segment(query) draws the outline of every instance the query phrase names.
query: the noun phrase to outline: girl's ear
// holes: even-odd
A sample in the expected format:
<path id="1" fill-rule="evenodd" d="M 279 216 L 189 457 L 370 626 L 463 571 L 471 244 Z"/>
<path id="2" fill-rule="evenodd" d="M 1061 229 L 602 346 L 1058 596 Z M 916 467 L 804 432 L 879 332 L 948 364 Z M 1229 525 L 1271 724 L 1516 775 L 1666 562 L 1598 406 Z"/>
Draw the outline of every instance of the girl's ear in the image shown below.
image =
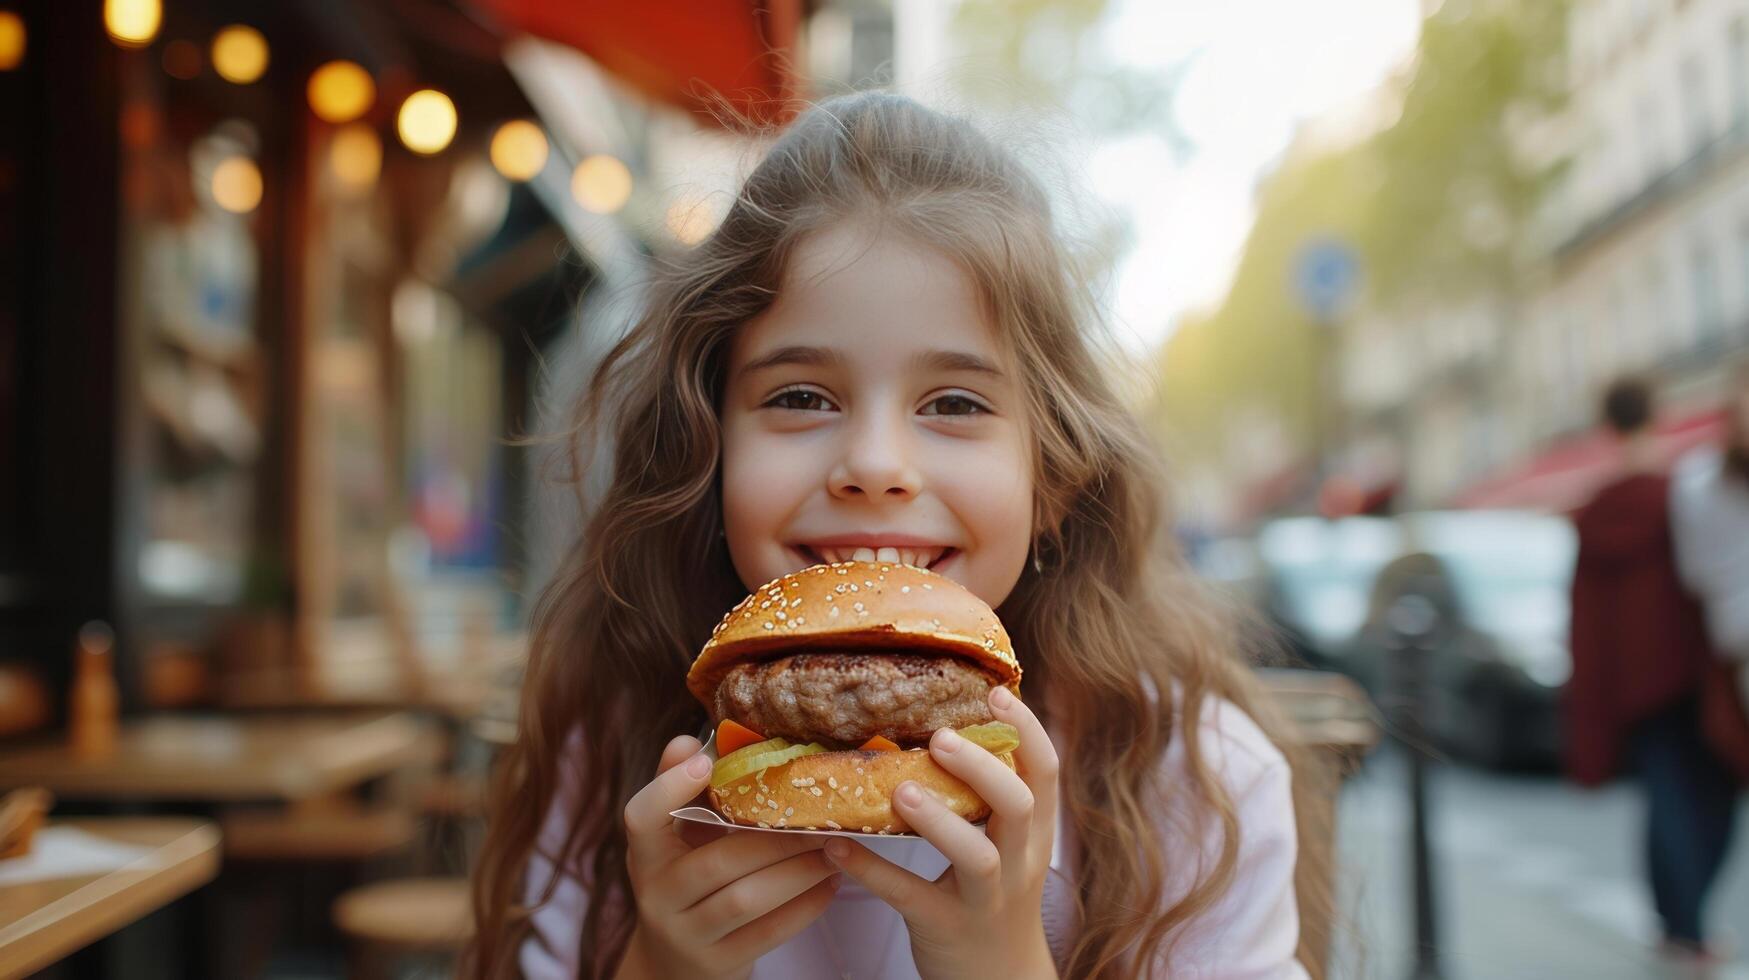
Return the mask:
<path id="1" fill-rule="evenodd" d="M 1057 553 L 1061 526 L 1061 518 L 1048 518 L 1043 515 L 1035 515 L 1034 526 L 1029 549 L 1030 561 L 1034 572 L 1042 575 Z"/>
<path id="2" fill-rule="evenodd" d="M 1067 506 L 1052 507 L 1050 501 L 1040 500 L 1035 503 L 1032 536 L 1035 547 L 1042 540 L 1054 540 L 1060 536 L 1062 525 L 1067 516 Z"/>

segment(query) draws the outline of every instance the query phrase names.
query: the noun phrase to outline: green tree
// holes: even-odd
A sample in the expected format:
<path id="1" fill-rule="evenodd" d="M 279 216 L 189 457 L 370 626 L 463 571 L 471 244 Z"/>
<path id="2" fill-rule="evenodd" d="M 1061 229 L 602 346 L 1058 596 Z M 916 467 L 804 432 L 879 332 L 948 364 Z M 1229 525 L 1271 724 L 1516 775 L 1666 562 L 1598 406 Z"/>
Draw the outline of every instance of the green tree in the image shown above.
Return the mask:
<path id="1" fill-rule="evenodd" d="M 1365 276 L 1360 304 L 1377 311 L 1509 289 L 1522 261 L 1521 242 L 1561 165 L 1524 152 L 1534 125 L 1558 112 L 1563 100 L 1565 1 L 1448 0 L 1424 23 L 1414 59 L 1386 92 L 1400 101 L 1401 113 L 1393 123 L 1357 145 L 1328 152 L 1297 145 L 1259 191 L 1257 215 L 1230 289 L 1217 311 L 1186 321 L 1161 350 L 1162 391 L 1150 419 L 1164 440 L 1182 455 L 1207 461 L 1217 460 L 1230 434 L 1227 422 L 1240 408 L 1261 408 L 1276 416 L 1298 444 L 1310 447 L 1318 389 L 1317 330 L 1290 292 L 1293 266 L 1302 247 L 1316 236 L 1336 236 L 1349 242 L 1360 255 Z"/>
<path id="2" fill-rule="evenodd" d="M 1180 326 L 1164 350 L 1162 395 L 1155 408 L 1156 430 L 1169 434 L 1174 450 L 1205 458 L 1220 454 L 1230 436 L 1227 423 L 1239 409 L 1253 406 L 1273 410 L 1297 442 L 1312 439 L 1310 407 L 1318 396 L 1315 365 L 1320 331 L 1289 290 L 1289 278 L 1298 253 L 1312 238 L 1331 237 L 1352 241 L 1362 237 L 1361 221 L 1377 182 L 1370 152 L 1364 146 L 1343 153 L 1290 157 L 1261 189 L 1257 217 L 1224 304 L 1210 315 L 1190 318 Z"/>
<path id="3" fill-rule="evenodd" d="M 1107 0 L 966 0 L 956 9 L 953 27 L 956 46 L 962 55 L 955 80 L 961 91 L 981 105 L 1007 109 L 1049 108 L 1069 111 L 1091 132 L 1107 135 L 1144 129 L 1158 133 L 1182 153 L 1188 145 L 1174 116 L 1172 95 L 1190 61 L 1145 71 L 1111 61 L 1096 42 L 1096 33 L 1112 6 Z"/>
<path id="4" fill-rule="evenodd" d="M 1513 0 L 1449 0 L 1423 26 L 1414 67 L 1403 86 L 1401 118 L 1370 141 L 1381 180 L 1364 229 L 1375 302 L 1387 305 L 1404 297 L 1435 298 L 1511 285 L 1526 227 L 1563 168 L 1559 160 L 1539 160 L 1530 147 L 1532 126 L 1558 113 L 1565 100 L 1565 42 L 1567 3 L 1554 0 L 1524 3 Z"/>

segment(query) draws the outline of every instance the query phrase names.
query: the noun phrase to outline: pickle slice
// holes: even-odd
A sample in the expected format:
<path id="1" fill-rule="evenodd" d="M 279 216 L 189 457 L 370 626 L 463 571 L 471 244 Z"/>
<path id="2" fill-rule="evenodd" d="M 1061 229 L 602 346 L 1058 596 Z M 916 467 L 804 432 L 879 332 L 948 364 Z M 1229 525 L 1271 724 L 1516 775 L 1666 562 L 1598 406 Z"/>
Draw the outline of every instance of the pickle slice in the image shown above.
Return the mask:
<path id="1" fill-rule="evenodd" d="M 780 750 L 790 747 L 791 743 L 779 736 L 744 746 L 726 755 L 720 756 L 714 766 L 720 766 L 733 760 L 751 757 L 762 753 Z"/>
<path id="2" fill-rule="evenodd" d="M 1000 722 L 990 722 L 957 729 L 957 733 L 964 738 L 984 748 L 992 754 L 999 755 L 1018 749 L 1020 742 L 1018 729 L 1012 725 Z"/>
<path id="3" fill-rule="evenodd" d="M 773 739 L 747 746 L 719 759 L 714 765 L 711 778 L 713 788 L 720 787 L 752 773 L 786 763 L 800 757 L 827 752 L 826 748 L 816 743 L 792 745 L 780 738 Z"/>

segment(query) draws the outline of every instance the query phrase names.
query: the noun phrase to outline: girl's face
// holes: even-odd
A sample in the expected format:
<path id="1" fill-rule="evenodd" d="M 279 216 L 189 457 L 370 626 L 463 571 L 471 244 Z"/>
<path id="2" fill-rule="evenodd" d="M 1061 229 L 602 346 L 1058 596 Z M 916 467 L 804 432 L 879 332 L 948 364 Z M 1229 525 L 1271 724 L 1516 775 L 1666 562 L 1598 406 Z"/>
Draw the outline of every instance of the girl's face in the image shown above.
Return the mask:
<path id="1" fill-rule="evenodd" d="M 982 311 L 974 285 L 944 253 L 849 222 L 812 235 L 794 253 L 779 297 L 765 313 L 739 330 L 732 344 L 723 407 L 723 508 L 727 541 L 737 573 L 749 589 L 815 563 L 851 559 L 903 561 L 927 567 L 964 585 L 994 608 L 1007 596 L 1023 570 L 1031 541 L 1033 500 L 1030 458 L 1015 367 Z"/>

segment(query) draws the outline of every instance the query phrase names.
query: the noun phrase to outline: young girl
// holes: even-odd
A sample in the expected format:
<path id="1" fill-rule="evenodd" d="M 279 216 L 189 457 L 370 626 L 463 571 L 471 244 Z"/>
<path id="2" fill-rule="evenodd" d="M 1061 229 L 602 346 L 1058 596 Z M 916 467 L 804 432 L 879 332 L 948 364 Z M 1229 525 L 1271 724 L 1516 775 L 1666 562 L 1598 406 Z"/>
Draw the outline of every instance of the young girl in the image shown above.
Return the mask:
<path id="1" fill-rule="evenodd" d="M 1287 762 L 1254 721 L 1262 710 L 1231 625 L 1192 581 L 1171 546 L 1163 483 L 1147 438 L 1111 390 L 1084 330 L 1092 320 L 1052 224 L 1046 194 L 1008 153 L 968 125 L 891 94 L 857 94 L 819 104 L 795 122 L 747 181 L 719 230 L 665 276 L 643 321 L 609 354 L 574 413 L 575 434 L 609 421 L 613 473 L 575 548 L 536 608 L 518 741 L 494 785 L 490 834 L 478 871 L 472 975 L 548 977 L 1299 977 L 1295 818 Z M 998 610 L 1024 666 L 1024 703 L 992 693 L 992 714 L 1022 730 L 1017 774 L 946 731 L 929 749 L 993 805 L 985 835 L 922 794 L 896 793 L 899 811 L 932 845 L 902 868 L 863 849 L 803 834 L 705 833 L 667 816 L 707 787 L 709 767 L 693 737 L 706 718 L 683 684 L 688 665 L 724 612 L 761 583 L 818 562 L 854 558 L 911 561 L 960 582 Z"/>

